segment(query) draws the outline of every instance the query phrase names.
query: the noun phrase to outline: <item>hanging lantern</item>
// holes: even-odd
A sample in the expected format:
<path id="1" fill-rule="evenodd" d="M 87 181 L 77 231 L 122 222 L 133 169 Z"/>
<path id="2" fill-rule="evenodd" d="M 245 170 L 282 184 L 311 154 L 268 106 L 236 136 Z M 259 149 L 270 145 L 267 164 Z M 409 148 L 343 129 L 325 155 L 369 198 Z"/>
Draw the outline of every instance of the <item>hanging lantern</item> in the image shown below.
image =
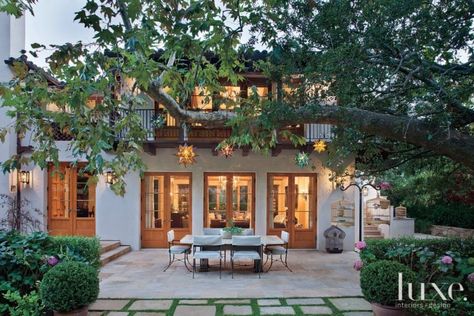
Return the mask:
<path id="1" fill-rule="evenodd" d="M 194 151 L 193 145 L 189 145 L 185 144 L 183 146 L 179 145 L 178 152 L 176 155 L 178 158 L 178 163 L 185 166 L 186 167 L 189 165 L 191 165 L 196 162 L 196 157 L 198 156 Z"/>
<path id="2" fill-rule="evenodd" d="M 21 171 L 20 170 L 19 176 L 20 182 L 25 185 L 28 185 L 30 182 L 30 172 L 28 171 L 23 171 L 25 170 Z"/>
<path id="3" fill-rule="evenodd" d="M 325 141 L 323 140 L 319 140 L 315 142 L 313 146 L 314 151 L 318 152 L 319 153 L 323 152 L 327 149 L 327 145 Z"/>
<path id="4" fill-rule="evenodd" d="M 295 162 L 298 167 L 303 168 L 307 167 L 308 166 L 310 161 L 309 154 L 305 152 L 300 152 L 296 154 L 295 158 Z"/>
<path id="5" fill-rule="evenodd" d="M 220 150 L 221 155 L 225 157 L 225 158 L 229 158 L 232 157 L 234 150 L 233 146 L 229 144 L 225 144 Z"/>

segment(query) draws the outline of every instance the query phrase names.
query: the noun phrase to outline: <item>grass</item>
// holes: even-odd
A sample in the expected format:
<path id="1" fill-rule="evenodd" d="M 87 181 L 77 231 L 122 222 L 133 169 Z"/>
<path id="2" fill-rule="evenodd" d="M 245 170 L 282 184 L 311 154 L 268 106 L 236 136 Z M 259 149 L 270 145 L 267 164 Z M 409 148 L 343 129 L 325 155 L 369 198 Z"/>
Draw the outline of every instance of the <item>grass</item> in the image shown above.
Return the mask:
<path id="1" fill-rule="evenodd" d="M 224 306 L 227 305 L 250 306 L 252 311 L 252 315 L 260 316 L 260 310 L 263 306 L 258 306 L 258 299 L 252 298 L 228 298 L 218 299 L 190 298 L 168 299 L 153 299 L 154 301 L 163 300 L 170 300 L 173 302 L 168 310 L 148 310 L 132 311 L 128 309 L 138 300 L 153 300 L 151 299 L 144 299 L 130 298 L 128 302 L 120 312 L 128 312 L 130 316 L 134 315 L 141 312 L 157 312 L 166 313 L 167 316 L 173 316 L 178 306 L 178 305 L 185 306 L 216 306 L 216 316 L 224 316 Z M 263 298 L 261 299 L 279 300 L 280 305 L 270 305 L 274 307 L 291 306 L 297 316 L 305 315 L 301 307 L 304 306 L 324 306 L 329 308 L 332 312 L 332 316 L 342 316 L 351 310 L 340 311 L 330 300 L 336 298 L 342 298 L 340 297 L 326 297 L 321 299 L 323 300 L 323 304 L 313 305 L 288 305 L 286 298 Z M 206 300 L 207 304 L 180 304 L 180 300 Z M 226 304 L 225 301 L 242 301 L 233 303 Z M 110 312 L 105 311 L 100 315 L 106 315 Z M 342 297 L 345 298 L 362 298 L 360 297 Z M 290 298 L 294 300 L 299 298 Z"/>

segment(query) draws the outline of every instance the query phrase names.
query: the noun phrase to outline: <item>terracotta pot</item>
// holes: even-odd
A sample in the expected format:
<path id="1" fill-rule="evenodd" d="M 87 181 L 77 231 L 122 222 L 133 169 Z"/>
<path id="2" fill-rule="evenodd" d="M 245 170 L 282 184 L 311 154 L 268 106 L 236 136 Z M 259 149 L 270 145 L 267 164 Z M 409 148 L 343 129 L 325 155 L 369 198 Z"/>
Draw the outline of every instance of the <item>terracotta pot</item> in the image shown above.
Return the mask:
<path id="1" fill-rule="evenodd" d="M 383 305 L 376 303 L 371 303 L 372 309 L 374 313 L 375 316 L 409 316 L 409 314 L 403 309 L 393 306 L 389 306 Z"/>
<path id="2" fill-rule="evenodd" d="M 68 312 L 60 312 L 54 311 L 54 315 L 57 316 L 88 316 L 88 306 L 83 306 L 85 307 Z"/>

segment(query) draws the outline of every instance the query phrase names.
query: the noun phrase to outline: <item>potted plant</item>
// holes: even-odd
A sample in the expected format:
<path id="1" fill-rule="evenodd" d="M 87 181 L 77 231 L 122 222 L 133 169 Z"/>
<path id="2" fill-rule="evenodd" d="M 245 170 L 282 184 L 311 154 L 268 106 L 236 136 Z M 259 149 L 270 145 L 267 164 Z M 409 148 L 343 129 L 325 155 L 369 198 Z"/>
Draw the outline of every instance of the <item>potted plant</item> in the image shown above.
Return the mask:
<path id="1" fill-rule="evenodd" d="M 66 261 L 55 266 L 46 273 L 41 282 L 40 289 L 41 299 L 46 307 L 54 311 L 54 315 L 61 316 L 61 315 L 76 316 L 88 316 L 88 305 L 92 303 L 97 299 L 99 291 L 99 284 L 98 271 L 94 268 L 84 263 L 71 261 Z"/>
<path id="2" fill-rule="evenodd" d="M 243 229 L 239 227 L 235 226 L 234 222 L 231 219 L 228 224 L 230 225 L 222 229 L 222 238 L 227 239 L 233 238 L 232 237 L 232 235 L 240 235 L 243 231 Z"/>
<path id="3" fill-rule="evenodd" d="M 360 283 L 363 295 L 371 304 L 375 316 L 404 316 L 409 314 L 398 305 L 404 301 L 399 301 L 399 273 L 402 273 L 403 281 L 403 286 L 402 291 L 404 300 L 407 298 L 407 283 L 416 283 L 416 274 L 406 266 L 398 262 L 385 260 L 381 260 L 372 263 L 362 268 L 360 276 Z"/>

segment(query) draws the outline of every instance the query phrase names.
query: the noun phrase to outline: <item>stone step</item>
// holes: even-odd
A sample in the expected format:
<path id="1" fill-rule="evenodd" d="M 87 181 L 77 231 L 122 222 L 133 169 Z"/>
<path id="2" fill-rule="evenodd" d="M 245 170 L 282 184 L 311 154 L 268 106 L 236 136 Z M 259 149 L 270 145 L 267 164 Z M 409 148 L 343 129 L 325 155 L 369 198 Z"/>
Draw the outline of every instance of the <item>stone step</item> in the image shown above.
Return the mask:
<path id="1" fill-rule="evenodd" d="M 381 235 L 367 235 L 366 234 L 365 239 L 383 239 L 385 238 Z"/>
<path id="2" fill-rule="evenodd" d="M 100 253 L 102 254 L 106 252 L 110 251 L 117 248 L 121 245 L 120 241 L 112 240 L 101 240 L 100 243 L 101 249 Z"/>
<path id="3" fill-rule="evenodd" d="M 364 229 L 366 231 L 378 231 L 378 228 L 375 226 L 365 226 Z"/>
<path id="4" fill-rule="evenodd" d="M 380 235 L 382 234 L 378 231 L 365 231 L 365 235 Z"/>
<path id="5" fill-rule="evenodd" d="M 122 245 L 121 246 L 106 252 L 102 254 L 100 258 L 101 264 L 102 266 L 126 254 L 131 251 L 131 247 Z"/>

